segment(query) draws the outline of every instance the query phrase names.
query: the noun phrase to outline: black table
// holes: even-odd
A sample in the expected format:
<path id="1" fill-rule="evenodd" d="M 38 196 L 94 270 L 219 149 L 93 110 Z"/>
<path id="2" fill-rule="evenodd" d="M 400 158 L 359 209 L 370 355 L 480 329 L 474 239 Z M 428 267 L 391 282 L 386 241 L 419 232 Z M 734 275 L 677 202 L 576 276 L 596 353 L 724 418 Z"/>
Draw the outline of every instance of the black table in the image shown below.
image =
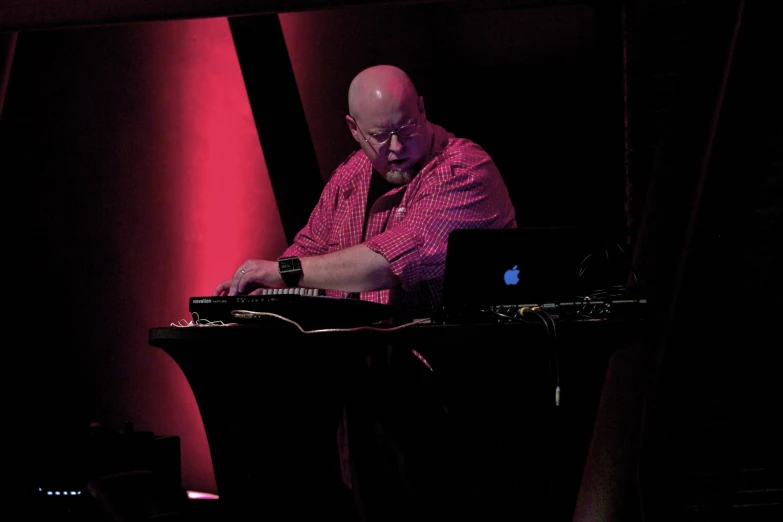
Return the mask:
<path id="1" fill-rule="evenodd" d="M 151 328 L 148 342 L 166 351 L 181 368 L 191 386 L 200 409 L 210 447 L 221 503 L 228 519 L 244 518 L 252 512 L 287 513 L 286 519 L 321 517 L 335 507 L 341 486 L 338 476 L 335 428 L 345 399 L 362 394 L 351 374 L 368 354 L 384 352 L 390 344 L 396 350 L 419 352 L 433 369 L 422 371 L 436 381 L 461 442 L 455 458 L 464 463 L 466 485 L 480 500 L 513 518 L 512 508 L 529 515 L 529 500 L 549 505 L 552 519 L 569 520 L 575 502 L 607 363 L 612 352 L 639 339 L 642 323 L 634 320 L 584 320 L 558 323 L 558 342 L 553 346 L 542 324 L 521 322 L 454 325 L 421 324 L 391 331 L 359 330 L 304 334 L 288 323 L 270 322 L 223 327 L 211 326 Z M 553 400 L 557 372 L 562 392 L 559 407 Z M 410 386 L 417 386 L 416 377 L 411 377 Z"/>

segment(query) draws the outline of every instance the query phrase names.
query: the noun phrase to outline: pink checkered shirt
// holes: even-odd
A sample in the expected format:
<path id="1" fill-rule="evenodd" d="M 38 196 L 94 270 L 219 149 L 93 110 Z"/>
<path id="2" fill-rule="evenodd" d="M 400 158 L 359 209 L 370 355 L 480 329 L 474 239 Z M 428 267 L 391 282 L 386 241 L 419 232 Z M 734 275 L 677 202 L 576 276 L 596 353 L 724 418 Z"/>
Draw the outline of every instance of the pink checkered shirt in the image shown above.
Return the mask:
<path id="1" fill-rule="evenodd" d="M 373 168 L 369 159 L 361 149 L 351 154 L 333 173 L 306 225 L 296 236 L 293 243 L 282 255 L 300 257 L 325 254 L 362 243 L 388 260 L 391 269 L 401 282 L 401 288 L 364 292 L 359 297 L 368 301 L 397 304 L 414 317 L 428 317 L 441 305 L 447 242 L 450 231 L 459 228 L 516 228 L 515 213 L 507 189 L 493 161 L 481 147 L 467 139 L 457 138 L 439 126 L 428 123 L 434 131 L 433 145 L 428 161 L 411 182 L 393 189 L 376 200 L 369 213 L 365 239 L 361 237 Z M 344 296 L 343 292 L 327 291 L 327 295 Z"/>

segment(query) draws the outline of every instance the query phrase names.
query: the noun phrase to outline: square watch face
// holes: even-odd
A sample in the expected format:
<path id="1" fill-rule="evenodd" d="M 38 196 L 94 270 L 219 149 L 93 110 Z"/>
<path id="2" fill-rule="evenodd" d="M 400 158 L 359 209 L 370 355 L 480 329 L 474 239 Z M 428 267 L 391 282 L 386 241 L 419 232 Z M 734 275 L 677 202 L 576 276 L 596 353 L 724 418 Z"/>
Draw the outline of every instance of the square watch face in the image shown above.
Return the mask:
<path id="1" fill-rule="evenodd" d="M 279 270 L 282 272 L 286 272 L 298 270 L 300 269 L 300 263 L 298 259 L 294 258 L 285 258 L 279 260 Z"/>

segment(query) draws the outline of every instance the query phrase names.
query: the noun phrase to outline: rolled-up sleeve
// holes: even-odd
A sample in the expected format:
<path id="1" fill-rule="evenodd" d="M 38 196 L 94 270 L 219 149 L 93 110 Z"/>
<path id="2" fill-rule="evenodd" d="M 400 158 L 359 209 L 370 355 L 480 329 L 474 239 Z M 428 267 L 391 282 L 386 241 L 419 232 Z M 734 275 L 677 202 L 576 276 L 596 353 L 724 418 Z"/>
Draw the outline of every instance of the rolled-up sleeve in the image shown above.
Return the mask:
<path id="1" fill-rule="evenodd" d="M 448 161 L 429 172 L 414 198 L 409 202 L 397 222 L 388 229 L 365 242 L 367 247 L 383 256 L 389 262 L 391 271 L 400 279 L 403 288 L 409 288 L 422 281 L 444 277 L 446 250 L 449 232 L 458 228 L 504 228 L 516 226 L 514 214 L 505 184 L 491 159 L 479 147 L 470 147 L 449 156 Z"/>
<path id="2" fill-rule="evenodd" d="M 365 246 L 384 257 L 389 263 L 391 271 L 400 279 L 402 286 L 406 288 L 426 278 L 423 274 L 421 256 L 423 239 L 422 235 L 406 227 L 400 226 L 382 233 L 365 242 Z"/>

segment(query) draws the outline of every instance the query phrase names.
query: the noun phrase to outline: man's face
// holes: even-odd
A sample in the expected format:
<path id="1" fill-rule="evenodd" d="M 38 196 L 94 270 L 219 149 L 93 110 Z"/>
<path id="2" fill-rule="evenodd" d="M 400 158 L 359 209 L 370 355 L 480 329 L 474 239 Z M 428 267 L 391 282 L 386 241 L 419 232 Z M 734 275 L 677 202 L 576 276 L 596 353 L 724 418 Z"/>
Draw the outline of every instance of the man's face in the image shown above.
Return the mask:
<path id="1" fill-rule="evenodd" d="M 378 104 L 366 109 L 355 119 L 348 115 L 347 120 L 353 136 L 370 159 L 374 168 L 389 182 L 395 184 L 404 184 L 410 182 L 420 169 L 429 152 L 430 142 L 430 134 L 423 105 L 423 99 L 419 97 L 407 102 Z"/>

